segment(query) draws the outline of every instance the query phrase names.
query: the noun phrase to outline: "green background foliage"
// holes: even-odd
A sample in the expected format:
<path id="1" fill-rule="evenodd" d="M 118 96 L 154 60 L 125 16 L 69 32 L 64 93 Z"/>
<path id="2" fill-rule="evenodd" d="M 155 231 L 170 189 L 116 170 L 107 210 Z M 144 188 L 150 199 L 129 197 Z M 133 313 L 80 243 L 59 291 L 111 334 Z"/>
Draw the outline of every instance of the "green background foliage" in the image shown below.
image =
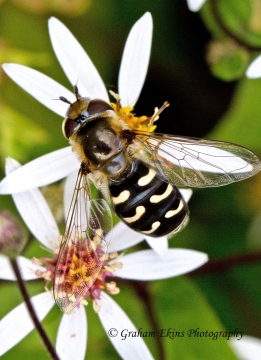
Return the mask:
<path id="1" fill-rule="evenodd" d="M 15 62 L 36 68 L 66 86 L 71 87 L 54 55 L 48 36 L 47 21 L 50 16 L 55 16 L 65 23 L 86 50 L 99 71 L 108 89 L 117 91 L 117 78 L 123 47 L 131 26 L 148 10 L 152 13 L 154 25 L 153 45 L 148 76 L 135 110 L 140 115 L 152 113 L 155 106 L 159 106 L 167 99 L 171 105 L 161 116 L 157 131 L 175 134 L 209 138 L 237 143 L 254 151 L 261 157 L 261 80 L 246 80 L 244 73 L 251 60 L 261 53 L 261 9 L 255 0 L 233 0 L 207 1 L 200 12 L 196 14 L 189 12 L 185 1 L 174 0 L 156 1 L 75 0 L 72 9 L 67 1 L 40 1 L 34 6 L 27 1 L 6 1 L 0 2 L 0 62 Z M 148 287 L 159 328 L 180 331 L 198 328 L 202 331 L 232 331 L 238 328 L 246 334 L 261 338 L 261 309 L 260 264 L 256 261 L 232 266 L 225 270 L 221 268 L 217 271 L 184 276 L 150 283 Z M 256 176 L 246 181 L 221 188 L 196 190 L 190 202 L 191 219 L 189 225 L 169 243 L 171 247 L 195 249 L 209 254 L 210 260 L 231 258 L 240 254 L 260 252 L 261 206 L 261 175 Z M 4 160 L 6 156 L 11 156 L 24 163 L 43 154 L 68 145 L 61 132 L 62 120 L 27 94 L 1 72 L 0 77 L 0 143 L 1 179 L 4 175 Z M 230 342 L 224 339 L 196 338 L 183 337 L 174 339 L 162 338 L 167 359 L 192 360 L 201 359 L 236 359 L 230 347 Z M 119 357 L 107 338 L 97 316 L 90 305 L 86 309 L 88 316 L 88 359 L 115 359 Z M 131 284 L 126 281 L 121 286 L 121 293 L 114 297 L 138 328 L 148 331 L 153 330 L 142 295 L 138 296 Z M 27 358 L 48 359 L 37 333 L 33 332 L 1 358 L 5 360 Z M 15 283 L 1 281 L 0 286 L 1 298 L 0 319 L 22 301 Z M 42 323 L 54 343 L 62 313 L 55 307 Z M 37 242 L 32 241 L 23 254 L 28 257 L 41 256 L 43 251 Z M 10 196 L 0 196 L 0 208 L 8 209 L 18 215 Z M 28 285 L 29 293 L 33 295 L 43 291 L 43 281 L 32 281 Z M 144 338 L 154 356 L 158 357 L 155 339 Z"/>

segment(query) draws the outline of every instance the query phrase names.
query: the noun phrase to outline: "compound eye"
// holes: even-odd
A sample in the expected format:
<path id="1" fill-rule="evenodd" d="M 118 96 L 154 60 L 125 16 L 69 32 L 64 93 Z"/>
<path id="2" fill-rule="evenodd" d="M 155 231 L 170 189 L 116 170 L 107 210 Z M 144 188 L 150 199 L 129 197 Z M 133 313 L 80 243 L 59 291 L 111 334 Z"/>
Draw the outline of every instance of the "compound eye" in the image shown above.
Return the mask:
<path id="1" fill-rule="evenodd" d="M 108 110 L 113 110 L 113 109 L 110 104 L 109 104 L 105 101 L 97 99 L 93 99 L 95 100 L 91 100 L 88 106 L 87 112 L 88 110 L 89 115 L 93 115 L 96 114 L 101 113 Z"/>
<path id="2" fill-rule="evenodd" d="M 62 126 L 63 135 L 68 139 L 72 136 L 78 126 L 78 123 L 76 121 L 69 118 L 65 118 L 67 119 L 64 119 Z"/>

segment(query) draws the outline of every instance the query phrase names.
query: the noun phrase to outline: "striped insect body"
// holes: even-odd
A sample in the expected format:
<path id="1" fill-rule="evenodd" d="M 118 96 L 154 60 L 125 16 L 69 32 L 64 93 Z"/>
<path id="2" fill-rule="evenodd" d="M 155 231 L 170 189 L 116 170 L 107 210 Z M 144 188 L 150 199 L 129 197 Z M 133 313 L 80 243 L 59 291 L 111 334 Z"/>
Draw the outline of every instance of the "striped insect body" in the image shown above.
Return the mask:
<path id="1" fill-rule="evenodd" d="M 111 195 L 112 203 L 114 210 L 121 220 L 133 229 L 147 235 L 154 237 L 158 237 L 178 231 L 185 225 L 188 219 L 188 207 L 177 187 L 170 182 L 167 182 L 156 170 L 139 160 L 136 160 L 132 162 L 133 169 L 129 175 L 120 181 L 111 180 L 109 187 Z"/>
<path id="2" fill-rule="evenodd" d="M 162 111 L 169 105 L 167 102 L 150 117 L 136 117 L 130 107 L 121 108 L 119 98 L 114 105 L 101 100 L 80 97 L 77 86 L 74 86 L 76 101 L 72 102 L 63 97 L 59 99 L 69 104 L 63 126 L 63 132 L 81 162 L 74 193 L 56 265 L 54 287 L 54 298 L 62 311 L 71 312 L 90 291 L 104 265 L 109 240 L 106 236 L 112 227 L 111 207 L 126 225 L 145 236 L 159 237 L 177 232 L 187 224 L 189 216 L 188 207 L 178 188 L 220 186 L 248 178 L 260 170 L 260 162 L 256 155 L 247 149 L 235 144 L 155 133 L 155 122 Z M 93 199 L 90 189 L 90 181 L 104 194 L 104 199 Z"/>

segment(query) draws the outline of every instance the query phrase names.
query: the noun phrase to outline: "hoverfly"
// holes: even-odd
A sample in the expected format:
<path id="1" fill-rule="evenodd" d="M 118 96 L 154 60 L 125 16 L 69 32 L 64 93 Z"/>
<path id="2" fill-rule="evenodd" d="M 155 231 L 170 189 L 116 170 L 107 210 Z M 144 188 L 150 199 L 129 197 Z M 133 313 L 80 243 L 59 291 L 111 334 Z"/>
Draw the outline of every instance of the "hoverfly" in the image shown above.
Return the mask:
<path id="1" fill-rule="evenodd" d="M 139 130 L 128 124 L 128 114 L 121 112 L 119 99 L 115 108 L 104 100 L 80 97 L 76 85 L 74 89 L 76 101 L 72 103 L 63 96 L 59 99 L 69 104 L 63 126 L 64 136 L 68 139 L 81 162 L 74 193 L 66 224 L 65 231 L 59 253 L 55 273 L 54 296 L 58 305 L 63 311 L 70 312 L 86 295 L 96 279 L 105 259 L 107 247 L 105 236 L 112 226 L 109 203 L 120 219 L 132 229 L 148 236 L 159 237 L 177 232 L 185 226 L 188 220 L 188 207 L 177 187 L 198 187 L 221 186 L 250 177 L 260 170 L 260 161 L 251 151 L 240 146 L 223 142 L 168 135 Z M 96 200 L 92 199 L 90 188 L 90 180 L 102 192 L 104 199 Z M 165 103 L 151 118 L 147 118 L 149 130 L 160 113 L 169 103 Z"/>

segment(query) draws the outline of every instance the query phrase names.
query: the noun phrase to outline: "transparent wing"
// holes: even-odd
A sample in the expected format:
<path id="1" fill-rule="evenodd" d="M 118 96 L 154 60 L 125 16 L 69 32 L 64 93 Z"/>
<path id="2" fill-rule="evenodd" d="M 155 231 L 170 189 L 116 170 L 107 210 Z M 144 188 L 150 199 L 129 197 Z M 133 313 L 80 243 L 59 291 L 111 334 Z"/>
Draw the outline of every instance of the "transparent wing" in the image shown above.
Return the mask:
<path id="1" fill-rule="evenodd" d="M 111 212 L 109 207 L 105 200 L 100 199 L 96 200 L 91 198 L 88 178 L 80 169 L 78 175 L 74 192 L 69 212 L 66 223 L 65 232 L 62 238 L 55 271 L 55 276 L 53 292 L 54 292 L 54 298 L 59 308 L 66 313 L 70 313 L 75 307 L 79 305 L 82 299 L 89 295 L 89 290 L 97 278 L 105 260 L 109 240 L 105 235 L 112 229 L 112 221 Z"/>
<path id="2" fill-rule="evenodd" d="M 136 138 L 142 144 L 147 156 L 156 163 L 154 164 L 162 174 L 167 177 L 177 186 L 184 187 L 182 186 L 197 187 L 220 186 L 245 179 L 257 173 L 261 168 L 261 163 L 257 156 L 246 148 L 230 143 L 193 138 L 181 137 L 156 133 L 148 133 L 135 130 Z"/>

